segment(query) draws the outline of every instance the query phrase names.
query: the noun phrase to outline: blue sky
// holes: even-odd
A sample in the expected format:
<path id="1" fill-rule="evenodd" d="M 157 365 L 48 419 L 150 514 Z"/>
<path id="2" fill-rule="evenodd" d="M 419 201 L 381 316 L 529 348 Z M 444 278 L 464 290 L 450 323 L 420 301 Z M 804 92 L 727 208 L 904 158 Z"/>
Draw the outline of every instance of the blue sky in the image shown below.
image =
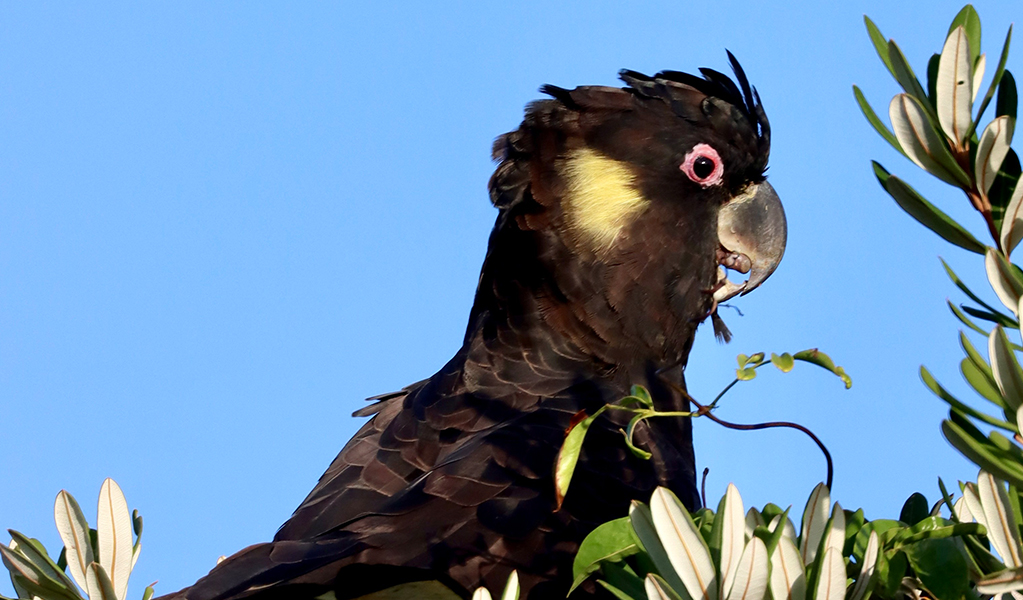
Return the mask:
<path id="1" fill-rule="evenodd" d="M 812 428 L 830 448 L 836 463 L 834 498 L 875 518 L 893 517 L 914 490 L 936 498 L 936 481 L 974 478 L 977 471 L 942 440 L 938 427 L 946 409 L 920 383 L 917 368 L 924 363 L 951 389 L 972 400 L 958 374 L 957 324 L 944 305 L 946 296 L 960 300 L 936 258 L 943 255 L 978 290 L 986 290 L 980 258 L 949 246 L 910 220 L 875 183 L 868 162 L 877 158 L 979 234 L 984 232 L 959 193 L 928 178 L 873 134 L 852 99 L 855 82 L 881 112 L 896 90 L 867 39 L 861 15 L 868 13 L 922 72 L 960 3 L 798 2 L 380 3 L 297 5 L 181 3 L 89 7 L 59 3 L 3 3 L 0 12 L 0 412 L 6 446 L 0 457 L 0 524 L 39 538 L 56 553 L 60 546 L 52 520 L 53 498 L 62 487 L 75 494 L 91 519 L 102 479 L 113 476 L 145 518 L 144 548 L 128 597 L 154 580 L 163 594 L 192 583 L 223 555 L 272 537 L 361 422 L 349 416 L 368 398 L 433 374 L 459 346 L 494 214 L 486 195 L 492 138 L 516 127 L 539 85 L 615 84 L 617 70 L 727 68 L 725 47 L 739 58 L 761 95 L 774 130 L 770 179 L 788 210 L 790 245 L 780 269 L 760 290 L 735 302 L 745 316 L 723 311 L 736 339 L 725 347 L 701 329 L 687 370 L 691 393 L 707 400 L 732 379 L 735 354 L 821 347 L 854 377 L 853 389 L 804 364 L 788 375 L 768 371 L 727 395 L 718 415 L 738 422 L 790 419 Z M 695 424 L 698 465 L 710 467 L 708 494 L 716 499 L 733 480 L 748 504 L 801 504 L 824 472 L 824 461 L 808 439 L 791 432 L 733 433 L 703 420 Z M 1016 2 L 977 2 L 990 66 L 1019 7 Z M 1019 51 L 1008 66 L 1021 73 Z"/>

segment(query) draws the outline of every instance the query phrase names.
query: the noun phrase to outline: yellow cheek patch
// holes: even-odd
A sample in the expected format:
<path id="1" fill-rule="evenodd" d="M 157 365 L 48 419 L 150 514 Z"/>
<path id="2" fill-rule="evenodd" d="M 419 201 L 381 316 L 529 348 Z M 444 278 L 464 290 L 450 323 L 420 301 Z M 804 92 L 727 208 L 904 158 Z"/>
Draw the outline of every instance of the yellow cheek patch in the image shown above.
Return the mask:
<path id="1" fill-rule="evenodd" d="M 563 172 L 568 190 L 563 205 L 570 227 L 598 250 L 609 248 L 624 228 L 647 207 L 649 201 L 641 195 L 635 185 L 636 175 L 625 163 L 608 158 L 590 149 L 582 149 L 573 153 L 566 161 Z"/>

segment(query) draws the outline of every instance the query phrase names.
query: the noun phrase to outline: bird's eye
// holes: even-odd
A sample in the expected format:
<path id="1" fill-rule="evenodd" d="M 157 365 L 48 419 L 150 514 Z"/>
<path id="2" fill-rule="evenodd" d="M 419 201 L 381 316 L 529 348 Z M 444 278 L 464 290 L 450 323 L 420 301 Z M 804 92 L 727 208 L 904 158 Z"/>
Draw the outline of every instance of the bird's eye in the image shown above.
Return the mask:
<path id="1" fill-rule="evenodd" d="M 721 183 L 723 172 L 723 164 L 716 150 L 709 145 L 701 143 L 694 146 L 686 156 L 680 168 L 690 180 L 704 187 L 709 187 Z"/>

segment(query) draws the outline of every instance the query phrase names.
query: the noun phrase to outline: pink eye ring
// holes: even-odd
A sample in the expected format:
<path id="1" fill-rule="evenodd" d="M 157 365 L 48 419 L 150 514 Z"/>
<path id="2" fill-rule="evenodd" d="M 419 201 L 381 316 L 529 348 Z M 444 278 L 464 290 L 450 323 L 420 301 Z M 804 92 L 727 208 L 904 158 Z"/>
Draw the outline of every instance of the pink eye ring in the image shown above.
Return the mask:
<path id="1" fill-rule="evenodd" d="M 721 184 L 723 172 L 723 164 L 717 151 L 708 144 L 701 143 L 694 146 L 690 152 L 686 154 L 685 158 L 680 168 L 689 179 L 705 188 Z"/>

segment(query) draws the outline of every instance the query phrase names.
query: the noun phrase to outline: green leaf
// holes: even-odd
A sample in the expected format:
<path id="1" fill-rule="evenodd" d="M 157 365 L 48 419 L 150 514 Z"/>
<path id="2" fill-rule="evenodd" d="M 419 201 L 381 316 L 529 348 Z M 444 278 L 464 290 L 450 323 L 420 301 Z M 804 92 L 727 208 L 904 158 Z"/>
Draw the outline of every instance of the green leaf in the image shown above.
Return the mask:
<path id="1" fill-rule="evenodd" d="M 903 529 L 889 542 L 894 548 L 913 544 L 926 539 L 941 539 L 971 535 L 978 535 L 984 532 L 983 526 L 978 523 L 956 523 L 936 516 L 922 520 L 912 527 Z"/>
<path id="2" fill-rule="evenodd" d="M 865 24 L 872 42 L 880 58 L 894 78 L 895 72 L 889 54 L 889 48 L 888 43 L 875 24 L 864 14 Z"/>
<path id="3" fill-rule="evenodd" d="M 977 582 L 977 591 L 983 594 L 996 596 L 1016 590 L 1023 589 L 1023 567 L 1012 569 L 1005 569 L 997 573 L 985 577 Z"/>
<path id="4" fill-rule="evenodd" d="M 965 552 L 960 542 L 955 539 L 926 539 L 906 547 L 904 549 L 910 564 L 925 587 L 937 600 L 959 600 L 969 591 L 970 585 Z"/>
<path id="5" fill-rule="evenodd" d="M 650 508 L 639 502 L 633 501 L 630 507 L 629 518 L 637 541 L 652 563 L 659 574 L 667 580 L 673 589 L 685 589 L 683 582 L 675 571 L 655 528 Z"/>
<path id="6" fill-rule="evenodd" d="M 30 538 L 14 530 L 8 530 L 11 536 L 18 546 L 18 550 L 42 572 L 49 578 L 69 590 L 75 590 L 75 584 L 49 556 L 43 545 L 39 540 Z"/>
<path id="7" fill-rule="evenodd" d="M 1001 252 L 993 248 L 987 248 L 985 255 L 985 268 L 989 283 L 999 299 L 1009 310 L 1014 311 L 1018 310 L 1020 297 L 1023 296 L 1023 281 L 1018 272 L 1005 258 Z"/>
<path id="8" fill-rule="evenodd" d="M 155 593 L 155 591 L 152 585 L 150 585 L 145 588 L 142 600 L 151 600 Z"/>
<path id="9" fill-rule="evenodd" d="M 920 372 L 921 378 L 926 386 L 937 396 L 951 406 L 964 414 L 977 419 L 994 426 L 1003 428 L 1007 430 L 1014 431 L 1015 429 L 1012 424 L 990 416 L 973 408 L 954 397 L 937 382 L 926 368 L 921 365 Z M 904 520 L 906 519 L 899 519 L 910 524 L 914 522 Z M 964 363 L 971 364 L 964 359 Z"/>
<path id="10" fill-rule="evenodd" d="M 959 337 L 960 344 L 967 358 L 989 381 L 992 386 L 996 385 L 990 366 L 969 339 L 967 335 L 960 330 Z M 989 332 L 983 332 L 985 338 L 989 337 Z"/>
<path id="11" fill-rule="evenodd" d="M 1004 331 L 1001 327 L 996 327 L 989 336 L 988 353 L 994 379 L 1010 410 L 1016 411 L 1023 403 L 1023 368 L 1021 368 Z"/>
<path id="12" fill-rule="evenodd" d="M 682 600 L 680 594 L 667 585 L 663 578 L 655 574 L 651 573 L 646 576 L 644 584 L 647 600 Z"/>
<path id="13" fill-rule="evenodd" d="M 632 526 L 629 517 L 623 517 L 600 525 L 595 529 L 583 540 L 575 557 L 573 565 L 573 583 L 569 591 L 570 594 L 594 572 L 598 570 L 603 562 L 617 562 L 640 551 L 639 545 L 635 540 L 632 533 Z"/>
<path id="14" fill-rule="evenodd" d="M 767 537 L 763 538 L 767 548 L 768 554 L 772 555 L 780 542 L 781 539 L 785 534 L 786 525 L 789 523 L 788 518 L 788 514 L 791 509 L 790 505 L 782 514 L 775 517 L 771 521 L 778 521 L 773 531 L 771 531 Z"/>
<path id="15" fill-rule="evenodd" d="M 972 5 L 966 4 L 960 11 L 953 20 L 947 33 L 951 34 L 957 27 L 962 26 L 969 41 L 969 48 L 971 61 L 971 65 L 975 62 L 980 55 L 981 43 L 981 23 L 978 15 Z"/>
<path id="16" fill-rule="evenodd" d="M 925 104 L 912 95 L 904 93 L 895 96 L 889 106 L 889 116 L 892 122 L 893 131 L 906 153 L 914 163 L 941 180 L 954 186 L 969 189 L 971 185 L 970 178 L 953 157 L 949 148 L 948 142 L 938 128 L 937 117 L 933 116 Z"/>
<path id="17" fill-rule="evenodd" d="M 97 521 L 98 549 L 98 562 L 103 568 L 103 572 L 109 577 L 116 598 L 125 598 L 132 562 L 132 528 L 131 515 L 122 490 L 112 478 L 106 478 L 101 487 Z M 87 571 L 87 581 L 89 576 Z"/>
<path id="18" fill-rule="evenodd" d="M 905 553 L 900 550 L 893 553 L 889 557 L 888 552 L 882 552 L 878 559 L 879 583 L 883 586 L 884 596 L 890 598 L 902 597 L 898 592 L 907 567 L 907 559 Z"/>
<path id="19" fill-rule="evenodd" d="M 1023 467 L 1015 463 L 1010 456 L 999 450 L 986 438 L 960 413 L 953 409 L 950 413 L 951 418 L 942 422 L 942 432 L 950 444 L 970 460 L 983 469 L 999 478 L 1018 486 L 1023 484 Z"/>
<path id="20" fill-rule="evenodd" d="M 893 40 L 888 41 L 888 55 L 891 61 L 894 77 L 906 93 L 918 102 L 921 108 L 936 119 L 933 106 L 931 102 L 901 50 Z"/>
<path id="21" fill-rule="evenodd" d="M 602 406 L 592 415 L 584 419 L 573 427 L 568 433 L 556 460 L 555 479 L 556 499 L 559 508 L 567 492 L 576 467 L 584 440 L 589 428 L 594 420 L 607 408 Z"/>
<path id="22" fill-rule="evenodd" d="M 845 534 L 845 544 L 843 548 L 843 554 L 847 556 L 853 551 L 855 538 L 858 533 L 864 526 L 866 522 L 864 515 L 863 509 L 859 509 L 855 511 L 845 510 L 846 529 Z"/>
<path id="23" fill-rule="evenodd" d="M 105 569 L 98 562 L 94 562 L 87 566 L 86 574 L 90 592 L 90 600 L 118 600 L 118 598 L 111 581 Z"/>
<path id="24" fill-rule="evenodd" d="M 635 428 L 641 421 L 650 416 L 648 412 L 633 416 L 625 430 L 621 430 L 627 447 L 636 456 L 644 460 L 648 460 L 652 457 L 652 453 L 645 450 L 634 445 L 633 439 Z"/>
<path id="25" fill-rule="evenodd" d="M 853 89 L 855 98 L 861 110 L 868 121 L 872 125 L 879 135 L 903 155 L 908 157 L 896 137 L 878 116 L 869 104 L 859 87 L 854 84 Z"/>
<path id="26" fill-rule="evenodd" d="M 644 589 L 640 588 L 640 594 L 634 595 L 628 593 L 603 580 L 598 580 L 598 584 L 599 584 L 616 598 L 619 600 L 648 600 Z"/>
<path id="27" fill-rule="evenodd" d="M 674 570 L 682 580 L 686 589 L 693 598 L 705 600 L 717 600 L 718 585 L 715 567 L 712 562 L 708 546 L 696 527 L 687 509 L 669 489 L 658 486 L 651 498 L 650 509 L 655 529 Z"/>
<path id="28" fill-rule="evenodd" d="M 517 570 L 513 570 L 509 576 L 505 586 L 499 599 L 500 600 L 519 600 L 520 592 L 520 585 Z"/>
<path id="29" fill-rule="evenodd" d="M 973 62 L 970 57 L 969 44 L 965 30 L 957 27 L 949 35 L 945 42 L 941 55 L 937 78 L 935 104 L 940 125 L 945 134 L 958 147 L 964 147 L 972 128 L 972 120 L 971 115 L 973 91 Z"/>
<path id="30" fill-rule="evenodd" d="M 960 366 L 963 377 L 974 390 L 984 398 L 1004 410 L 1007 406 L 996 385 L 990 377 L 984 373 L 972 362 L 968 359 L 963 359 Z"/>
<path id="31" fill-rule="evenodd" d="M 792 355 L 788 353 L 784 353 L 780 355 L 773 353 L 771 355 L 771 363 L 784 373 L 790 372 L 794 366 L 794 360 Z"/>
<path id="32" fill-rule="evenodd" d="M 83 590 L 87 589 L 86 574 L 86 567 L 95 560 L 92 544 L 90 540 L 89 525 L 79 505 L 72 495 L 63 489 L 58 493 L 54 506 L 54 516 L 58 531 L 67 553 L 65 555 L 71 575 Z"/>
<path id="33" fill-rule="evenodd" d="M 902 209 L 923 225 L 950 243 L 975 253 L 981 254 L 985 253 L 985 246 L 978 241 L 974 236 L 950 217 L 921 196 L 911 187 L 895 176 L 890 175 L 878 162 L 872 161 L 875 174 L 883 188 L 887 191 Z"/>
<path id="34" fill-rule="evenodd" d="M 947 274 L 952 282 L 973 301 L 992 312 L 997 312 L 996 310 L 981 299 L 968 288 L 949 266 L 942 258 L 939 258 L 943 265 Z M 984 332 L 984 336 L 988 336 L 988 332 Z"/>
<path id="35" fill-rule="evenodd" d="M 43 565 L 38 565 L 32 561 L 21 551 L 15 551 L 0 544 L 0 558 L 12 575 L 12 580 L 16 586 L 20 586 L 30 593 L 48 599 L 79 600 L 79 596 L 73 587 L 69 588 L 48 575 Z"/>
<path id="36" fill-rule="evenodd" d="M 26 593 L 25 597 L 28 598 L 38 597 L 45 600 L 82 600 L 81 596 L 74 590 L 69 591 L 50 586 L 49 580 L 39 583 L 37 583 L 21 575 L 12 573 L 12 582 L 16 590 L 20 588 L 22 592 Z"/>
<path id="37" fill-rule="evenodd" d="M 852 384 L 851 378 L 847 375 L 842 367 L 836 366 L 828 355 L 815 348 L 798 352 L 793 355 L 793 359 L 810 363 L 830 371 L 840 378 L 845 385 L 846 389 L 851 388 Z"/>
<path id="38" fill-rule="evenodd" d="M 949 300 L 946 300 L 948 306 L 956 318 L 968 328 L 986 337 L 988 332 L 977 325 L 971 320 L 957 307 Z"/>
<path id="39" fill-rule="evenodd" d="M 800 533 L 800 557 L 803 564 L 809 566 L 814 560 L 827 528 L 828 522 L 828 515 L 830 508 L 830 493 L 826 485 L 820 482 L 812 491 L 803 512 Z"/>
<path id="40" fill-rule="evenodd" d="M 1006 114 L 991 121 L 984 130 L 977 145 L 974 170 L 978 188 L 984 195 L 988 195 L 995 181 L 1009 150 L 1013 132 L 1013 120 Z"/>
<path id="41" fill-rule="evenodd" d="M 1015 120 L 1017 116 L 1017 110 L 1018 102 L 1017 89 L 1012 75 L 1009 70 L 1005 70 L 998 92 L 996 104 L 996 115 L 1001 116 L 1006 115 Z"/>
<path id="42" fill-rule="evenodd" d="M 1012 27 L 1010 24 L 1005 40 L 998 64 L 987 92 L 977 112 L 977 116 L 974 120 L 974 128 L 979 123 L 990 102 L 994 95 L 995 91 L 1003 76 L 1009 52 L 1012 32 Z"/>
<path id="43" fill-rule="evenodd" d="M 756 372 L 755 368 L 751 367 L 744 367 L 746 368 L 736 369 L 736 378 L 742 381 L 748 381 L 753 380 L 756 376 Z"/>
<path id="44" fill-rule="evenodd" d="M 929 504 L 925 496 L 917 492 L 912 494 L 906 501 L 901 510 L 899 520 L 910 525 L 918 523 L 929 516 Z"/>

